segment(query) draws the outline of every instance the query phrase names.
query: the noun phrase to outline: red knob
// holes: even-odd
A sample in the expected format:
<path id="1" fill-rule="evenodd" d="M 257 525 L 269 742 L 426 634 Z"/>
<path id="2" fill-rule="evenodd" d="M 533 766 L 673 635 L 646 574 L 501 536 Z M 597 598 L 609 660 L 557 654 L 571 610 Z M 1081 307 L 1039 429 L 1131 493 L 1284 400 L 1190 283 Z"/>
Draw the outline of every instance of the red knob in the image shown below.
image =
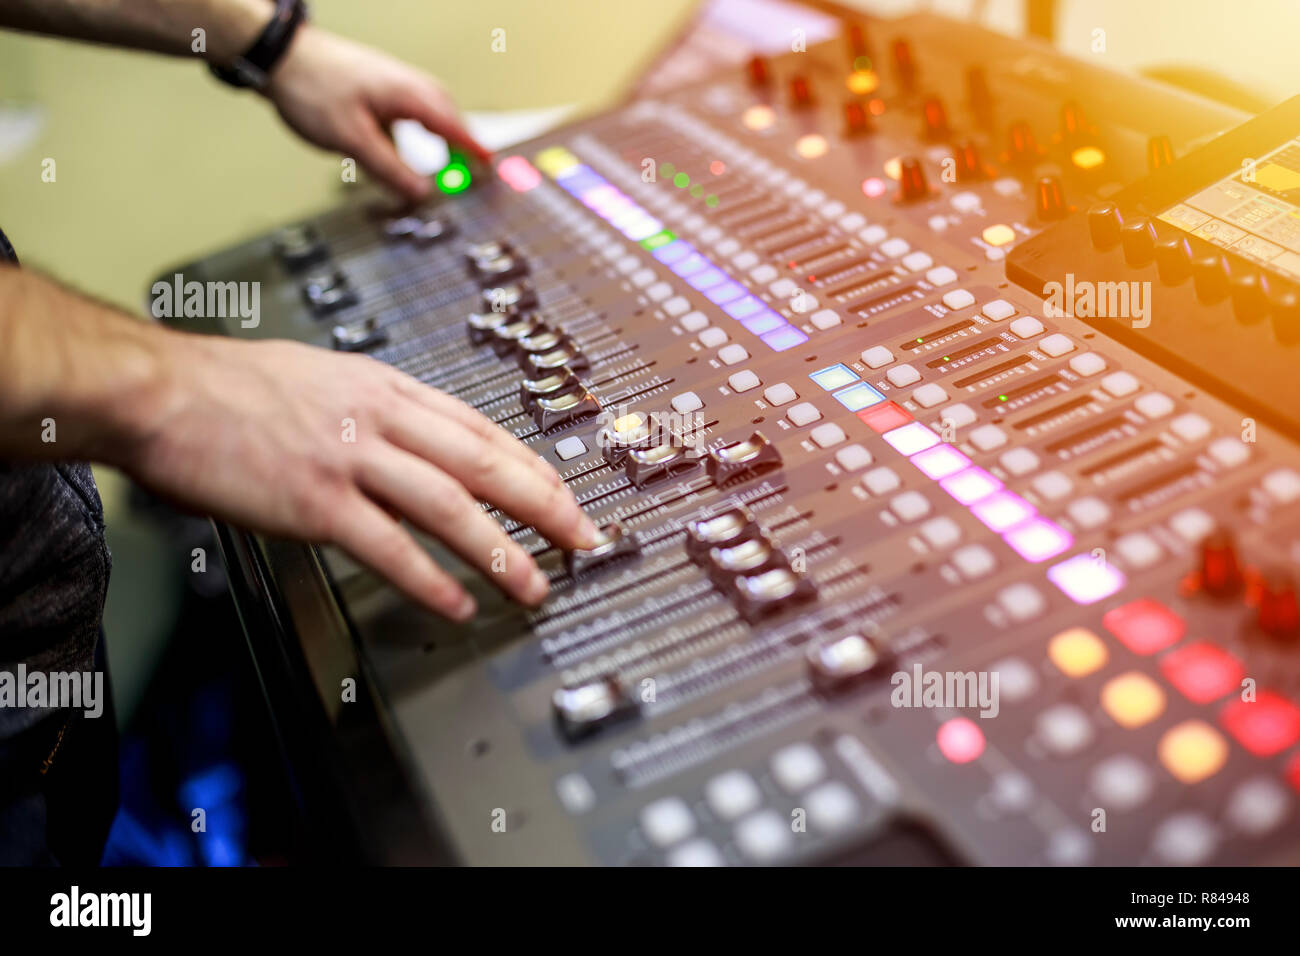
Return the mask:
<path id="1" fill-rule="evenodd" d="M 1054 176 L 1049 176 L 1038 180 L 1036 192 L 1036 209 L 1039 220 L 1048 221 L 1063 218 L 1068 211 L 1065 202 L 1062 184 L 1059 178 Z"/>
<path id="2" fill-rule="evenodd" d="M 1174 154 L 1171 142 L 1167 135 L 1161 135 L 1150 138 L 1148 145 L 1148 170 L 1153 172 L 1169 165 L 1174 161 Z"/>
<path id="3" fill-rule="evenodd" d="M 790 99 L 792 107 L 799 109 L 810 107 L 813 102 L 813 98 L 811 88 L 806 78 L 802 76 L 795 76 L 790 81 Z"/>
<path id="4" fill-rule="evenodd" d="M 1064 142 L 1068 145 L 1078 141 L 1087 132 L 1087 122 L 1083 109 L 1078 103 L 1071 101 L 1063 105 L 1061 112 L 1061 131 Z"/>
<path id="5" fill-rule="evenodd" d="M 1027 163 L 1036 161 L 1039 153 L 1034 133 L 1032 128 L 1027 121 L 1016 121 L 1009 127 L 1009 144 L 1008 151 L 1012 162 L 1019 163 Z"/>
<path id="6" fill-rule="evenodd" d="M 1264 572 L 1260 582 L 1258 613 L 1258 626 L 1267 633 L 1274 635 L 1289 635 L 1300 629 L 1300 604 L 1298 604 L 1294 580 L 1288 571 L 1279 568 Z"/>
<path id="7" fill-rule="evenodd" d="M 844 108 L 844 136 L 849 137 L 860 136 L 869 133 L 871 129 L 870 117 L 862 104 L 855 100 L 845 101 Z"/>
<path id="8" fill-rule="evenodd" d="M 770 79 L 766 60 L 760 56 L 754 56 L 748 61 L 747 70 L 750 84 L 754 86 L 763 86 L 767 85 Z"/>
<path id="9" fill-rule="evenodd" d="M 1231 533 L 1224 529 L 1216 529 L 1204 538 L 1200 546 L 1200 582 L 1203 590 L 1214 596 L 1227 596 L 1236 592 L 1242 584 L 1242 575 Z"/>
<path id="10" fill-rule="evenodd" d="M 922 133 L 924 139 L 931 142 L 946 140 L 950 131 L 945 107 L 942 101 L 936 97 L 928 97 L 923 104 L 922 110 L 924 123 Z"/>
<path id="11" fill-rule="evenodd" d="M 978 145 L 974 141 L 967 140 L 958 144 L 954 150 L 954 158 L 956 165 L 956 173 L 958 182 L 973 182 L 984 178 L 985 172 Z"/>
<path id="12" fill-rule="evenodd" d="M 908 157 L 901 160 L 900 167 L 900 199 L 905 202 L 909 202 L 927 198 L 929 194 L 929 189 L 924 170 L 919 160 L 913 157 Z"/>
<path id="13" fill-rule="evenodd" d="M 909 92 L 914 89 L 916 82 L 917 69 L 909 43 L 905 40 L 900 39 L 893 42 L 891 49 L 896 74 L 902 89 Z"/>

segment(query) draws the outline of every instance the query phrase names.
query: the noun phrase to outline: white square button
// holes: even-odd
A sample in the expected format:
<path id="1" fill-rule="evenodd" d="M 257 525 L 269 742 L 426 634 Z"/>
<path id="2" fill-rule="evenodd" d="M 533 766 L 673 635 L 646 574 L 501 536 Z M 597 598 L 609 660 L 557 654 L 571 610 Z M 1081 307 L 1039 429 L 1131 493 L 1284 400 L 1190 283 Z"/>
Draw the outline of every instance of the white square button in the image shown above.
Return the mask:
<path id="1" fill-rule="evenodd" d="M 640 813 L 641 828 L 650 842 L 658 847 L 666 847 L 691 835 L 695 829 L 695 820 L 689 808 L 680 797 L 667 797 L 652 803 L 643 808 Z"/>
<path id="2" fill-rule="evenodd" d="M 1039 341 L 1038 348 L 1050 357 L 1058 357 L 1074 350 L 1074 343 L 1066 336 L 1060 333 L 1054 333 Z"/>
<path id="3" fill-rule="evenodd" d="M 1009 328 L 1016 336 L 1022 339 L 1028 339 L 1039 334 L 1044 331 L 1044 326 L 1037 318 L 1030 316 L 1023 316 L 1010 323 Z"/>
<path id="4" fill-rule="evenodd" d="M 734 365 L 744 361 L 749 358 L 749 354 L 744 347 L 737 343 L 733 343 L 723 347 L 718 353 L 718 359 L 727 365 Z"/>
<path id="5" fill-rule="evenodd" d="M 782 749 L 771 757 L 770 765 L 773 776 L 780 787 L 788 793 L 796 794 L 819 782 L 826 775 L 826 766 L 821 756 L 812 745 L 805 743 L 797 743 Z"/>
<path id="6" fill-rule="evenodd" d="M 739 770 L 731 770 L 714 777 L 706 783 L 705 792 L 706 800 L 711 810 L 721 819 L 726 821 L 734 820 L 758 807 L 762 800 L 762 794 L 757 784 L 749 774 Z"/>
<path id="7" fill-rule="evenodd" d="M 973 295 L 969 291 L 962 289 L 956 289 L 944 294 L 942 298 L 943 303 L 949 310 L 958 310 L 966 308 L 973 304 L 975 300 Z"/>
<path id="8" fill-rule="evenodd" d="M 894 361 L 894 357 L 891 351 L 885 346 L 875 346 L 861 352 L 860 358 L 867 367 L 874 369 L 880 368 Z"/>
<path id="9" fill-rule="evenodd" d="M 810 402 L 802 402 L 791 407 L 787 413 L 787 417 L 795 426 L 804 426 L 818 420 L 822 417 L 820 410 Z"/>
<path id="10" fill-rule="evenodd" d="M 941 386 L 935 383 L 928 383 L 913 391 L 911 397 L 918 404 L 926 408 L 934 407 L 948 400 L 948 394 Z"/>
<path id="11" fill-rule="evenodd" d="M 992 424 L 986 424 L 971 431 L 967 438 L 979 451 L 991 451 L 1007 443 L 1007 435 L 999 426 Z"/>
<path id="12" fill-rule="evenodd" d="M 781 382 L 768 387 L 764 390 L 764 396 L 768 403 L 774 406 L 781 406 L 794 400 L 797 396 L 795 391 L 788 383 Z"/>
<path id="13" fill-rule="evenodd" d="M 846 440 L 847 436 L 839 425 L 828 422 L 817 426 L 810 431 L 809 436 L 815 444 L 822 448 L 829 448 Z"/>
<path id="14" fill-rule="evenodd" d="M 883 466 L 871 470 L 863 476 L 862 483 L 868 492 L 877 496 L 886 494 L 898 488 L 901 483 L 897 474 L 890 468 Z"/>
<path id="15" fill-rule="evenodd" d="M 835 455 L 836 460 L 840 467 L 847 471 L 855 471 L 860 470 L 873 462 L 873 455 L 865 446 L 855 443 L 838 450 Z"/>
<path id="16" fill-rule="evenodd" d="M 558 441 L 555 445 L 555 452 L 560 459 L 565 461 L 570 460 L 585 453 L 587 449 L 581 438 L 577 436 L 569 436 Z"/>
<path id="17" fill-rule="evenodd" d="M 913 367 L 907 364 L 902 364 L 890 369 L 886 374 L 887 380 L 896 387 L 905 387 L 919 381 L 921 377 L 920 373 Z"/>

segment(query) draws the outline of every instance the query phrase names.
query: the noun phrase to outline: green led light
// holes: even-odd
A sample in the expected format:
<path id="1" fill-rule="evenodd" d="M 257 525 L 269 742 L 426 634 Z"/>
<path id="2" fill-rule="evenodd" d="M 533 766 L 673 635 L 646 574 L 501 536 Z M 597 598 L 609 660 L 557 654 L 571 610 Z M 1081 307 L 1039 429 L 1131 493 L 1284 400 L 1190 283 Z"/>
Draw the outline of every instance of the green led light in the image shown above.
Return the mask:
<path id="1" fill-rule="evenodd" d="M 717 196 L 712 194 L 706 197 L 705 202 L 708 207 L 712 208 L 718 206 L 719 200 Z"/>
<path id="2" fill-rule="evenodd" d="M 1008 400 L 1006 395 L 999 395 L 998 397 L 1000 401 L 1004 401 L 1004 402 Z"/>
<path id="3" fill-rule="evenodd" d="M 471 184 L 471 176 L 467 167 L 461 163 L 452 162 L 437 173 L 435 179 L 438 189 L 445 194 L 455 194 L 465 191 Z"/>
<path id="4" fill-rule="evenodd" d="M 643 240 L 639 243 L 647 250 L 652 251 L 675 240 L 676 238 L 675 234 L 667 229 L 662 231 Z"/>
<path id="5" fill-rule="evenodd" d="M 690 187 L 690 193 L 693 197 L 698 198 L 702 197 L 704 191 L 702 185 L 697 184 Z"/>
<path id="6" fill-rule="evenodd" d="M 872 69 L 872 60 L 867 56 L 863 55 L 855 58 L 853 62 L 853 68 L 857 71 L 868 71 Z"/>
<path id="7" fill-rule="evenodd" d="M 923 341 L 923 339 L 919 337 L 916 340 L 917 343 L 922 343 Z"/>
<path id="8" fill-rule="evenodd" d="M 690 184 L 690 176 L 683 172 L 678 172 L 673 178 L 673 184 L 678 188 L 687 188 Z"/>
<path id="9" fill-rule="evenodd" d="M 659 174 L 665 178 L 672 178 L 676 171 L 675 165 L 670 162 L 666 162 L 659 165 Z"/>

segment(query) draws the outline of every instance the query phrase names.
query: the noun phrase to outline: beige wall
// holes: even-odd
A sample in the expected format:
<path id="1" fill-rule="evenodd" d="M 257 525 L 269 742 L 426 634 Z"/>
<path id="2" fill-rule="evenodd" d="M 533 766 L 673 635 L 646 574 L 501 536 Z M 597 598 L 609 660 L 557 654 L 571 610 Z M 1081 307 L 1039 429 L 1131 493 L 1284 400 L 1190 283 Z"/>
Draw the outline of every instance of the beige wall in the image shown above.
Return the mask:
<path id="1" fill-rule="evenodd" d="M 172 263 L 233 242 L 330 203 L 340 184 L 338 161 L 293 140 L 264 101 L 221 87 L 194 63 L 13 34 L 0 34 L 0 97 L 39 102 L 46 110 L 46 130 L 33 146 L 0 167 L 0 221 L 26 263 L 57 274 L 85 290 L 137 310 L 149 278 Z M 455 3 L 426 0 L 315 0 L 311 7 L 317 23 L 384 48 L 438 74 L 466 109 L 514 109 L 570 102 L 593 107 L 617 94 L 640 70 L 648 53 L 673 34 L 691 0 L 659 0 L 651 7 L 607 0 L 502 0 Z M 496 26 L 506 29 L 506 54 L 492 53 L 489 36 Z M 48 156 L 56 161 L 56 182 L 41 182 L 41 161 Z"/>

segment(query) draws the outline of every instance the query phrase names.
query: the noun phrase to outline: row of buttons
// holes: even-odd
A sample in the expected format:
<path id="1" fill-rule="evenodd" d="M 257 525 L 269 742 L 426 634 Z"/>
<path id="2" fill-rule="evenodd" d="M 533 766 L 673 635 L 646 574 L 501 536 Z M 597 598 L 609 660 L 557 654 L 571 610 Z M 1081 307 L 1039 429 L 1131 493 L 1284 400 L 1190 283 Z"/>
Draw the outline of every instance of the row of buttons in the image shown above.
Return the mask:
<path id="1" fill-rule="evenodd" d="M 719 822 L 733 823 L 732 838 L 743 857 L 755 863 L 768 863 L 786 856 L 792 848 L 795 834 L 790 820 L 771 808 L 762 809 L 763 793 L 758 783 L 746 772 L 735 768 L 709 779 L 704 789 L 705 802 Z M 860 817 L 860 803 L 851 789 L 841 781 L 827 779 L 827 766 L 815 747 L 801 742 L 784 748 L 770 758 L 769 767 L 773 779 L 785 793 L 798 797 L 815 832 L 832 833 L 848 827 Z M 652 846 L 667 850 L 667 863 L 677 866 L 723 865 L 726 859 L 711 840 L 697 836 L 696 817 L 683 799 L 675 796 L 658 800 L 641 809 L 640 828 Z"/>

